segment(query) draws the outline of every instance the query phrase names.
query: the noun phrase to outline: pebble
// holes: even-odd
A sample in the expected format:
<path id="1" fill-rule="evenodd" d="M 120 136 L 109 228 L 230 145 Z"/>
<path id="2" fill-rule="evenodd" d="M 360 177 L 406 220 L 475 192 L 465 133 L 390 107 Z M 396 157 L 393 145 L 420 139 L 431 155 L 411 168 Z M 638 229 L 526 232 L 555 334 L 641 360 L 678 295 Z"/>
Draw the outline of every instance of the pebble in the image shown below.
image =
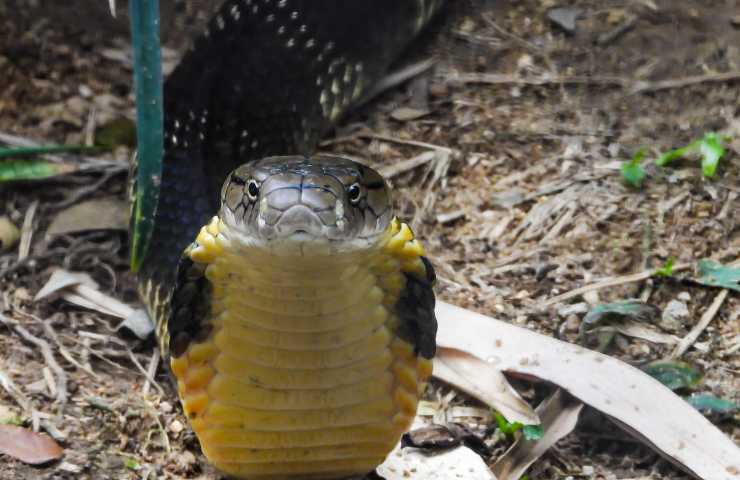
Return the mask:
<path id="1" fill-rule="evenodd" d="M 160 410 L 164 413 L 168 413 L 172 412 L 173 408 L 172 404 L 166 401 L 162 401 L 159 405 Z"/>
<path id="2" fill-rule="evenodd" d="M 548 19 L 567 33 L 572 34 L 576 32 L 576 21 L 581 11 L 579 8 L 560 7 L 558 8 L 554 8 L 548 11 L 547 15 Z"/>
<path id="3" fill-rule="evenodd" d="M 671 331 L 675 331 L 683 328 L 690 315 L 687 305 L 683 302 L 675 299 L 668 302 L 662 313 L 660 324 L 661 327 Z"/>
<path id="4" fill-rule="evenodd" d="M 178 420 L 174 420 L 169 426 L 169 430 L 174 433 L 177 434 L 181 432 L 184 428 L 184 425 Z"/>

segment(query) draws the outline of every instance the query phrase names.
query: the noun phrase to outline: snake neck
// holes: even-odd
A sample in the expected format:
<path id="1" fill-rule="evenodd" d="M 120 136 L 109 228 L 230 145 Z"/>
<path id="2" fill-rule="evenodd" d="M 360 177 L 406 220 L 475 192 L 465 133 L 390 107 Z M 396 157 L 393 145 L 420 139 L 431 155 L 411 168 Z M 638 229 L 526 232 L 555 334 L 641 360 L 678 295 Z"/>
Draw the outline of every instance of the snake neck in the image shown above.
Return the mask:
<path id="1" fill-rule="evenodd" d="M 396 307 L 405 285 L 404 265 L 412 267 L 414 244 L 395 220 L 374 248 L 307 255 L 279 255 L 240 241 L 216 218 L 200 232 L 194 246 L 187 253 L 208 283 L 209 308 L 199 334 L 192 335 L 188 346 L 170 359 L 183 405 L 207 457 L 220 469 L 239 478 L 340 478 L 369 471 L 380 463 L 412 421 L 420 392 L 431 371 L 431 362 L 416 355 L 413 346 L 398 335 L 402 320 Z"/>

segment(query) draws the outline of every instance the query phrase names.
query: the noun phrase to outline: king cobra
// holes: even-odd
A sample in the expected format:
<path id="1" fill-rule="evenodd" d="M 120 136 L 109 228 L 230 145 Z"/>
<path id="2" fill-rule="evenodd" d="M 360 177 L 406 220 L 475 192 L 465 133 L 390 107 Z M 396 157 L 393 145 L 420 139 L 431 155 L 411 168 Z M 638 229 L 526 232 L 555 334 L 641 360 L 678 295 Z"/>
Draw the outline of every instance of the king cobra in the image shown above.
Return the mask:
<path id="1" fill-rule="evenodd" d="M 431 371 L 435 350 L 434 271 L 410 228 L 394 217 L 388 185 L 377 171 L 345 158 L 315 154 L 319 139 L 350 107 L 358 102 L 439 8 L 443 0 L 231 0 L 224 2 L 164 85 L 164 160 L 153 233 L 139 271 L 139 289 L 155 324 L 160 347 L 175 377 L 182 406 L 209 462 L 228 475 L 247 479 L 342 478 L 369 472 L 381 463 L 409 427 Z"/>

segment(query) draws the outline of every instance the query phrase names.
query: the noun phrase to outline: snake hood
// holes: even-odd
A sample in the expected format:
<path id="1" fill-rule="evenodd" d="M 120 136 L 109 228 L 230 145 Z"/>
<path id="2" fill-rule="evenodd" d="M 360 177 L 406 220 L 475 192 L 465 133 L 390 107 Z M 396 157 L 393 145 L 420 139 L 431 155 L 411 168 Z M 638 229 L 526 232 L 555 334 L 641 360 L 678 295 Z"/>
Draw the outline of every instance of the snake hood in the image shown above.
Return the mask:
<path id="1" fill-rule="evenodd" d="M 390 194 L 387 184 L 380 174 L 373 169 L 340 157 L 318 155 L 313 157 L 293 156 L 270 157 L 244 165 L 231 172 L 223 186 L 221 196 L 220 218 L 233 236 L 249 246 L 265 248 L 277 253 L 304 255 L 307 247 L 318 247 L 328 254 L 372 247 L 389 227 L 392 216 Z M 311 253 L 316 254 L 318 249 L 312 248 Z"/>

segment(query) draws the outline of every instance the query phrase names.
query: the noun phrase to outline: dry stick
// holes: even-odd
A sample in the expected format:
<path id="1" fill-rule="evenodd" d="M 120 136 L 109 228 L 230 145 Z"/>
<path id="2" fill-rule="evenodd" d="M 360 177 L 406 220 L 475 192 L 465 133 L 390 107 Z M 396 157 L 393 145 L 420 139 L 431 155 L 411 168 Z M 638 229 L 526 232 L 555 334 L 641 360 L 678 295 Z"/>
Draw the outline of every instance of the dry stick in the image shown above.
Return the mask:
<path id="1" fill-rule="evenodd" d="M 66 373 L 60 366 L 55 359 L 51 348 L 48 342 L 33 335 L 28 331 L 16 322 L 0 314 L 0 321 L 13 330 L 26 341 L 33 344 L 40 349 L 46 363 L 57 377 L 56 386 L 56 399 L 59 403 L 61 413 L 67 401 L 67 377 Z"/>
<path id="2" fill-rule="evenodd" d="M 146 371 L 146 379 L 142 389 L 142 393 L 145 397 L 148 394 L 157 370 L 160 360 L 160 353 L 158 348 L 155 348 L 150 359 L 148 367 Z M 157 387 L 159 392 L 162 393 L 163 391 L 160 386 L 155 384 Z"/>
<path id="3" fill-rule="evenodd" d="M 724 289 L 717 294 L 709 308 L 705 311 L 700 320 L 692 329 L 678 344 L 675 349 L 668 358 L 674 359 L 682 356 L 703 332 L 715 316 L 719 309 L 722 305 L 728 294 L 728 290 Z"/>
<path id="4" fill-rule="evenodd" d="M 722 289 L 715 297 L 709 308 L 705 311 L 700 320 L 692 329 L 678 344 L 673 352 L 671 353 L 670 358 L 674 359 L 683 355 L 698 338 L 716 315 L 729 293 L 728 289 Z M 727 266 L 734 267 L 740 266 L 740 260 L 736 260 Z"/>
<path id="5" fill-rule="evenodd" d="M 652 82 L 613 76 L 555 76 L 551 77 L 545 76 L 525 78 L 514 75 L 503 74 L 469 73 L 448 77 L 448 81 L 462 83 L 506 84 L 527 85 L 576 85 L 580 84 L 587 85 L 599 85 L 621 87 L 629 90 L 629 93 L 634 94 L 679 88 L 704 83 L 714 83 L 740 80 L 740 71 L 733 71 L 723 73 L 699 75 L 667 80 Z"/>
<path id="6" fill-rule="evenodd" d="M 153 374 L 150 374 L 148 369 L 145 369 L 138 360 L 132 350 L 126 346 L 125 348 L 131 360 L 137 368 L 141 374 L 145 377 L 146 381 L 154 385 L 160 395 L 164 395 L 164 390 L 156 381 L 153 377 Z"/>
<path id="7" fill-rule="evenodd" d="M 588 292 L 635 282 L 647 279 L 655 275 L 659 269 L 651 269 L 629 275 L 608 279 L 578 288 L 553 297 L 540 304 L 544 307 L 552 305 Z M 692 265 L 689 263 L 680 264 L 674 265 L 672 271 L 677 272 L 689 269 Z"/>
<path id="8" fill-rule="evenodd" d="M 411 140 L 407 140 L 390 136 L 379 134 L 361 132 L 356 136 L 360 138 L 367 138 L 394 143 L 413 146 L 451 153 L 455 150 L 446 147 L 429 143 Z"/>
<path id="9" fill-rule="evenodd" d="M 80 370 L 86 373 L 97 380 L 99 378 L 96 373 L 89 368 L 79 363 L 72 355 L 66 347 L 60 341 L 56 332 L 50 324 L 42 320 L 39 320 L 43 327 L 47 336 L 53 340 L 62 356 L 71 364 Z"/>

